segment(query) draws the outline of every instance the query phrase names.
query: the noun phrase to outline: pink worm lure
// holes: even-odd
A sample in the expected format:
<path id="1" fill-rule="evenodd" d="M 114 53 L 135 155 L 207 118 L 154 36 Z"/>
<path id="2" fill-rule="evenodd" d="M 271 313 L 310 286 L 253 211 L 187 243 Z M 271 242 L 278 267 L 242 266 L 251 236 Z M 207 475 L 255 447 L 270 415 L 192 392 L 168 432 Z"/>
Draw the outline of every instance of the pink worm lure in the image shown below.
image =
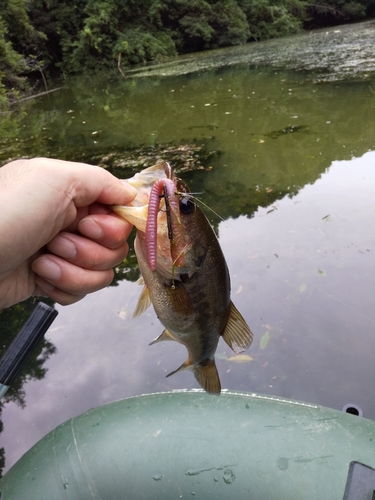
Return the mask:
<path id="1" fill-rule="evenodd" d="M 145 237 L 147 257 L 148 264 L 151 270 L 155 272 L 157 260 L 157 220 L 161 197 L 165 197 L 166 212 L 168 225 L 168 236 L 170 240 L 171 250 L 171 257 L 173 262 L 173 266 L 177 265 L 181 266 L 184 264 L 183 251 L 183 244 L 181 228 L 181 223 L 179 215 L 179 197 L 177 193 L 176 186 L 172 179 L 160 179 L 154 183 L 150 193 Z"/>

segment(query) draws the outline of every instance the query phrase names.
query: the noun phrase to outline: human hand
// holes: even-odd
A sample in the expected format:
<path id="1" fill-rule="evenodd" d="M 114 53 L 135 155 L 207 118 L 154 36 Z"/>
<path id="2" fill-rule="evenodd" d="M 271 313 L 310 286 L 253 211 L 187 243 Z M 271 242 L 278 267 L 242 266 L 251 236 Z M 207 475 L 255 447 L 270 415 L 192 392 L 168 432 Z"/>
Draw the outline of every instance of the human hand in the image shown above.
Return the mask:
<path id="1" fill-rule="evenodd" d="M 0 168 L 0 308 L 8 307 L 31 296 L 46 296 L 63 305 L 71 304 L 81 299 L 87 294 L 109 285 L 113 278 L 113 267 L 118 264 L 126 257 L 128 250 L 126 240 L 133 227 L 110 210 L 112 204 L 128 204 L 134 197 L 136 192 L 131 186 L 123 183 L 102 168 L 84 164 L 44 158 L 37 158 L 29 160 L 17 160 Z"/>

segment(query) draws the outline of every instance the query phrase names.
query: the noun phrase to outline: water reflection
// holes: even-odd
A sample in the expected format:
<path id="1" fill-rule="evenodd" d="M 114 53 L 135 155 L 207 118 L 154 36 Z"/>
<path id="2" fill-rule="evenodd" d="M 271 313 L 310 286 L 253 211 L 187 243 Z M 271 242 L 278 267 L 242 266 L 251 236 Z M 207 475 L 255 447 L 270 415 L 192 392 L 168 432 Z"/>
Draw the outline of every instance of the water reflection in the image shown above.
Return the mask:
<path id="1" fill-rule="evenodd" d="M 341 408 L 346 398 L 357 401 L 369 418 L 374 418 L 371 381 L 373 376 L 371 361 L 375 340 L 372 332 L 375 319 L 373 311 L 373 299 L 375 291 L 373 276 L 375 266 L 372 256 L 374 249 L 374 235 L 370 227 L 374 208 L 375 168 L 375 152 L 351 161 L 333 163 L 329 171 L 312 186 L 305 186 L 296 197 L 286 197 L 277 203 L 273 212 L 260 208 L 250 222 L 244 217 L 220 224 L 220 240 L 229 259 L 235 262 L 233 289 L 239 291 L 239 307 L 256 315 L 257 329 L 249 316 L 245 317 L 258 334 L 258 346 L 253 346 L 251 353 L 257 363 L 250 363 L 250 367 L 236 366 L 234 377 L 247 376 L 241 387 L 256 386 L 256 390 Z M 268 330 L 270 339 L 262 350 L 261 341 Z M 246 250 L 241 250 L 245 237 L 247 241 Z"/>
<path id="2" fill-rule="evenodd" d="M 44 338 L 36 347 L 30 356 L 27 362 L 14 381 L 4 397 L 0 400 L 0 434 L 3 430 L 3 423 L 1 419 L 2 412 L 4 407 L 7 403 L 11 402 L 21 409 L 26 408 L 26 394 L 24 386 L 28 380 L 41 380 L 45 377 L 46 371 L 45 364 L 51 355 L 56 354 L 56 348 L 52 343 Z M 5 351 L 28 318 L 35 307 L 35 301 L 32 299 L 24 303 L 16 305 L 12 308 L 0 310 L 0 328 L 1 334 L 0 359 Z M 5 457 L 4 448 L 0 446 L 0 476 L 6 462 Z M 48 298 L 45 303 L 53 304 Z"/>
<path id="3" fill-rule="evenodd" d="M 244 363 L 236 363 L 229 348 L 221 341 L 218 350 L 218 368 L 224 388 L 260 392 L 298 399 L 341 409 L 344 404 L 354 401 L 363 409 L 366 417 L 375 418 L 373 404 L 373 353 L 375 348 L 373 302 L 375 291 L 373 276 L 375 272 L 372 215 L 374 210 L 375 166 L 375 151 L 350 161 L 333 162 L 331 167 L 315 184 L 306 186 L 295 196 L 285 196 L 271 207 L 259 208 L 251 219 L 242 216 L 219 223 L 220 240 L 232 275 L 233 300 L 255 333 L 255 341 Z M 161 326 L 151 309 L 143 316 L 131 322 L 129 318 L 136 303 L 140 286 L 125 280 L 67 308 L 57 306 L 60 313 L 46 337 L 56 347 L 57 353 L 45 360 L 43 366 L 49 371 L 43 380 L 29 379 L 24 385 L 26 396 L 26 408 L 22 410 L 15 402 L 8 402 L 3 413 L 4 431 L 2 438 L 8 467 L 37 440 L 59 423 L 92 407 L 117 399 L 137 394 L 197 386 L 191 373 L 184 372 L 167 379 L 163 377 L 174 367 L 185 360 L 185 352 L 183 346 L 163 343 L 149 347 L 148 343 L 161 332 Z"/>
<path id="4" fill-rule="evenodd" d="M 261 71 L 241 66 L 209 71 L 199 75 L 175 77 L 166 80 L 108 81 L 93 81 L 88 89 L 87 82 L 77 81 L 75 85 L 33 102 L 29 102 L 1 120 L 0 162 L 15 156 L 46 155 L 96 162 L 110 152 L 121 152 L 132 146 L 189 142 L 205 143 L 220 153 L 220 163 L 230 169 L 231 180 L 241 182 L 245 176 L 254 186 L 266 183 L 284 189 L 292 189 L 313 181 L 335 159 L 349 159 L 353 156 L 359 156 L 374 147 L 374 126 L 375 90 L 373 82 L 314 84 L 306 77 L 292 73 L 278 72 L 265 68 Z"/>

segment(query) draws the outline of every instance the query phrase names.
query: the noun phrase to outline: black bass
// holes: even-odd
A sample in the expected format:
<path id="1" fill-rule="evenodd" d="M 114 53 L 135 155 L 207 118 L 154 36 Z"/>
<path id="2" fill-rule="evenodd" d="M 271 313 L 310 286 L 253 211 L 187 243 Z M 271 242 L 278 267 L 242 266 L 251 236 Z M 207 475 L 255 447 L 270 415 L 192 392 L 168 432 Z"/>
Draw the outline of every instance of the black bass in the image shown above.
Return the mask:
<path id="1" fill-rule="evenodd" d="M 252 333 L 241 315 L 231 301 L 229 272 L 217 238 L 207 218 L 196 204 L 185 183 L 176 177 L 168 163 L 164 162 L 142 171 L 126 181 L 139 191 L 131 206 L 113 206 L 116 213 L 136 226 L 135 251 L 145 286 L 141 294 L 134 316 L 140 315 L 152 303 L 158 317 L 166 329 L 151 344 L 165 340 L 173 340 L 185 345 L 188 351 L 188 359 L 179 368 L 168 375 L 187 369 L 192 370 L 198 382 L 209 393 L 220 394 L 221 387 L 214 356 L 221 336 L 235 353 L 244 352 L 252 343 Z"/>

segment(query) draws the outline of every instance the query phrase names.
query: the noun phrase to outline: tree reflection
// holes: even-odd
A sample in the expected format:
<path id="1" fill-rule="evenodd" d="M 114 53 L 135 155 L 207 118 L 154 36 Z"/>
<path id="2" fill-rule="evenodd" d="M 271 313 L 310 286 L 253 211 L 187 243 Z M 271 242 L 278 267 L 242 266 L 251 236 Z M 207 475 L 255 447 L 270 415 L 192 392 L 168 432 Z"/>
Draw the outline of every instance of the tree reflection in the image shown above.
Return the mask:
<path id="1" fill-rule="evenodd" d="M 22 408 L 26 407 L 25 391 L 23 387 L 25 383 L 31 380 L 40 380 L 45 377 L 47 370 L 44 365 L 51 355 L 56 352 L 56 347 L 50 342 L 43 337 L 12 384 L 6 394 L 0 402 L 0 434 L 3 430 L 3 424 L 1 420 L 1 416 L 2 410 L 5 404 L 11 402 L 15 403 Z M 0 329 L 1 335 L 0 356 L 1 358 L 13 340 L 36 306 L 36 299 L 33 298 L 9 308 L 0 311 Z M 4 448 L 0 448 L 0 477 L 5 464 L 5 455 Z M 47 299 L 42 300 L 52 307 L 54 302 Z"/>

